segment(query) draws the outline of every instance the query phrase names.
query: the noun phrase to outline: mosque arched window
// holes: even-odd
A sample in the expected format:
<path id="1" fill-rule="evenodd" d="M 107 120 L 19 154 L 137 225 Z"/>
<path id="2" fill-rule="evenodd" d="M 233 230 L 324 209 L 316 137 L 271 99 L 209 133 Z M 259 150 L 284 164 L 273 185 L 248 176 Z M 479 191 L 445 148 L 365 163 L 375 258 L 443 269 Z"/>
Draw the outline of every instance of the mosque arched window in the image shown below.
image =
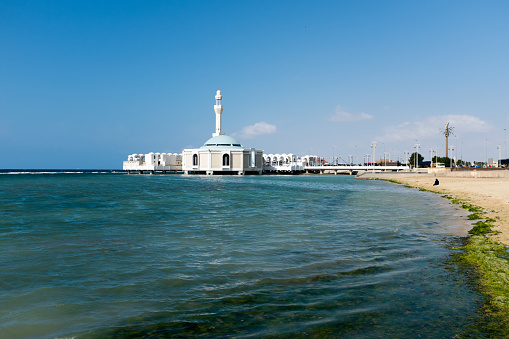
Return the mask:
<path id="1" fill-rule="evenodd" d="M 229 158 L 229 154 L 223 154 L 223 156 L 222 160 L 223 166 L 229 166 L 230 159 Z"/>
<path id="2" fill-rule="evenodd" d="M 198 156 L 197 154 L 193 154 L 193 166 L 198 166 Z"/>

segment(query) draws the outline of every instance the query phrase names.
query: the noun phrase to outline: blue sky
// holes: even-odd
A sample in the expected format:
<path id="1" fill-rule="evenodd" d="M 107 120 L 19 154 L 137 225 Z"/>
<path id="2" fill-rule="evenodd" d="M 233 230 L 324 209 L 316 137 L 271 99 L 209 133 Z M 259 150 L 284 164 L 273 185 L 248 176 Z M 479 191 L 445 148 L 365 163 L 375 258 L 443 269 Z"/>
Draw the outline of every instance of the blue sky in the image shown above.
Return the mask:
<path id="1" fill-rule="evenodd" d="M 505 144 L 509 127 L 509 1 L 144 1 L 2 1 L 0 8 L 0 168 L 47 168 L 118 169 L 130 153 L 179 152 L 184 148 L 201 146 L 215 130 L 214 96 L 218 87 L 223 93 L 223 129 L 247 147 L 257 147 L 268 153 L 316 154 L 324 157 L 357 155 L 360 162 L 365 154 L 372 154 L 370 143 L 377 140 L 376 158 L 385 151 L 395 160 L 420 143 L 420 152 L 429 160 L 429 148 L 434 147 L 443 157 L 445 141 L 440 131 L 448 121 L 454 128 L 455 135 L 449 139 L 463 159 L 483 161 L 487 157 L 498 159 L 497 144 L 501 145 L 502 158 L 507 154 Z"/>

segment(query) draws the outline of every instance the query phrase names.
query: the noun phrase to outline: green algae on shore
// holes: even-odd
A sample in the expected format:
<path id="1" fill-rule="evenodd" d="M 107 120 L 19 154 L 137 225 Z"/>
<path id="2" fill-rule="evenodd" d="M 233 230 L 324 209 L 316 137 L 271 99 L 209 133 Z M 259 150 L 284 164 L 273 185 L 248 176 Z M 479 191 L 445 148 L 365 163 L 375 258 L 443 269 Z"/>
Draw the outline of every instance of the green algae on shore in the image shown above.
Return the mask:
<path id="1" fill-rule="evenodd" d="M 482 312 L 485 320 L 477 325 L 483 327 L 490 337 L 509 337 L 509 254 L 505 245 L 488 237 L 489 234 L 500 233 L 491 229 L 496 221 L 492 218 L 486 218 L 485 213 L 481 207 L 469 204 L 442 192 L 429 190 L 404 184 L 395 180 L 385 180 L 408 187 L 417 188 L 422 191 L 428 191 L 439 194 L 448 199 L 455 204 L 460 204 L 462 208 L 472 212 L 467 219 L 471 220 L 486 219 L 474 223 L 464 246 L 454 248 L 462 252 L 455 255 L 453 260 L 468 272 L 476 288 L 486 299 Z"/>
<path id="2" fill-rule="evenodd" d="M 461 250 L 461 253 L 457 254 L 455 259 L 458 264 L 466 268 L 470 268 L 470 274 L 474 276 L 474 280 L 476 287 L 486 298 L 486 302 L 482 310 L 487 320 L 486 325 L 486 330 L 490 337 L 509 337 L 509 263 L 506 246 L 483 235 L 473 235 L 469 237 L 466 245 L 457 249 Z"/>

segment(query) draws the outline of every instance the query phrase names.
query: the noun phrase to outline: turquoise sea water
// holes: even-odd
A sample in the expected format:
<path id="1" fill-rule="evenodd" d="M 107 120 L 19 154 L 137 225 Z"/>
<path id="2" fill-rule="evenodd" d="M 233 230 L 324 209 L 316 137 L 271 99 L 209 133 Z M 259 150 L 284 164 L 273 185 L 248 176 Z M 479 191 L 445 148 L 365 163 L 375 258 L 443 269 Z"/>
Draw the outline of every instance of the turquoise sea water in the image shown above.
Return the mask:
<path id="1" fill-rule="evenodd" d="M 177 175 L 84 174 L 36 174 L 0 175 L 0 338 L 211 337 L 314 337 L 373 338 L 395 337 L 452 338 L 474 323 L 480 298 L 465 282 L 465 278 L 448 260 L 458 239 L 458 227 L 466 225 L 459 212 L 439 196 L 383 182 L 358 180 L 345 176 L 188 177 Z"/>

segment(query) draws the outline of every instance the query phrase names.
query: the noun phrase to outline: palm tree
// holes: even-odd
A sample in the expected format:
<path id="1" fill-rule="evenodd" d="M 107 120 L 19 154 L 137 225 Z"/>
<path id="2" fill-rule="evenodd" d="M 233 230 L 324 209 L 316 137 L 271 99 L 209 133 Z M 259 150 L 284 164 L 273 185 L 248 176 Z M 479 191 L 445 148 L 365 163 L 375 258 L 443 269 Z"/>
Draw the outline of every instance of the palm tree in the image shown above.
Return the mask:
<path id="1" fill-rule="evenodd" d="M 450 127 L 449 124 L 448 122 L 445 126 L 445 130 L 440 133 L 445 135 L 445 157 L 448 158 L 448 139 L 449 135 L 454 135 L 453 131 L 454 129 L 454 127 Z"/>

